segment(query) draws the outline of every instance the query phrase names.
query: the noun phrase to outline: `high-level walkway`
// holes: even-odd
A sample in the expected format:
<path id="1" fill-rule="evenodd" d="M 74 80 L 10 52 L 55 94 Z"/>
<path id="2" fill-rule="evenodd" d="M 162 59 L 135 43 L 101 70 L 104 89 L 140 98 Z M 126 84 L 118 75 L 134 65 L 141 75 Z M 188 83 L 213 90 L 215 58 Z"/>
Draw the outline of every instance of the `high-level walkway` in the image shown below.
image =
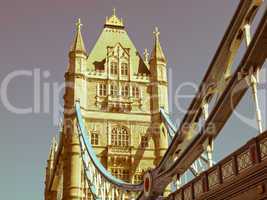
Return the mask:
<path id="1" fill-rule="evenodd" d="M 257 89 L 259 81 L 259 74 L 267 57 L 267 9 L 264 13 L 253 36 L 251 33 L 251 28 L 254 18 L 263 2 L 262 0 L 241 0 L 228 28 L 201 83 L 198 91 L 190 106 L 182 122 L 178 128 L 173 124 L 168 114 L 160 111 L 161 116 L 169 131 L 169 148 L 156 168 L 146 172 L 142 183 L 138 184 L 127 183 L 112 176 L 99 161 L 90 142 L 90 132 L 85 128 L 82 110 L 78 101 L 76 102 L 74 118 L 77 123 L 79 152 L 81 152 L 82 167 L 85 175 L 84 188 L 91 193 L 91 197 L 84 196 L 84 199 L 104 200 L 109 199 L 116 200 L 137 199 L 141 200 L 170 199 L 178 200 L 209 199 L 231 199 L 235 200 L 266 199 L 267 183 L 267 133 L 263 129 Z M 251 140 L 244 146 L 215 165 L 213 158 L 214 141 L 247 91 L 250 91 L 254 105 L 259 136 Z M 62 154 L 64 146 L 60 139 L 59 145 L 53 145 L 54 156 L 51 173 L 51 178 L 47 184 L 49 186 L 46 191 L 49 195 L 49 200 L 62 200 L 64 188 L 62 181 L 64 176 L 58 161 L 65 158 Z M 239 65 L 233 70 L 233 63 L 242 42 L 246 43 L 246 51 Z M 189 170 L 195 178 L 191 182 L 181 185 L 181 178 Z M 167 196 L 164 192 L 169 185 L 173 192 Z M 201 126 L 200 132 L 196 131 L 195 126 Z"/>
<path id="2" fill-rule="evenodd" d="M 190 200 L 194 199 L 199 200 L 224 200 L 228 199 L 235 200 L 260 200 L 267 199 L 267 132 L 265 132 L 252 139 L 239 149 L 222 160 L 208 170 L 201 173 L 199 176 L 168 196 L 166 199 L 173 200 Z"/>

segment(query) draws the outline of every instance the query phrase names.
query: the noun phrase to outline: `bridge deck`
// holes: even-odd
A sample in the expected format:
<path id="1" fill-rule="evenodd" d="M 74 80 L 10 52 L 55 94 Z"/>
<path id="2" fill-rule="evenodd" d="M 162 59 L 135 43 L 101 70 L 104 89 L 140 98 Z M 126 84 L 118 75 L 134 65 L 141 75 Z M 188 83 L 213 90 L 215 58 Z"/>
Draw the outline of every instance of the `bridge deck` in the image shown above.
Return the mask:
<path id="1" fill-rule="evenodd" d="M 234 200 L 267 199 L 267 130 L 264 133 L 252 139 L 239 149 L 219 162 L 215 166 L 204 172 L 187 184 L 175 192 L 169 195 L 167 199 L 174 200 L 194 200 L 192 199 L 201 200 L 212 200 L 210 199 L 222 200 L 229 199 Z"/>

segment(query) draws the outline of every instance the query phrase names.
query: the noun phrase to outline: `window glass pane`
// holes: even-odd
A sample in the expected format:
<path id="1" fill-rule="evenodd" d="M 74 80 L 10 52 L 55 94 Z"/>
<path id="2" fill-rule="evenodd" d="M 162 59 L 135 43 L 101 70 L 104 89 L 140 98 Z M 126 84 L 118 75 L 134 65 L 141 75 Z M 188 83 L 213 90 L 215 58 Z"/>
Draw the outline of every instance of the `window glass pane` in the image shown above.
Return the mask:
<path id="1" fill-rule="evenodd" d="M 118 128 L 113 128 L 111 134 L 111 145 L 116 146 L 129 146 L 129 136 L 127 131 L 124 127 L 120 127 Z"/>
<path id="2" fill-rule="evenodd" d="M 117 86 L 115 85 L 111 85 L 110 88 L 110 92 L 112 96 L 116 96 L 118 93 Z"/>
<path id="3" fill-rule="evenodd" d="M 139 93 L 139 88 L 135 86 L 132 88 L 132 94 L 135 98 L 139 98 L 140 92 Z"/>
<path id="4" fill-rule="evenodd" d="M 129 180 L 129 174 L 130 176 L 129 170 L 122 167 L 112 167 L 111 170 L 112 175 L 113 175 L 118 178 L 128 182 Z"/>
<path id="5" fill-rule="evenodd" d="M 141 147 L 144 148 L 148 147 L 148 137 L 146 136 L 142 136 L 141 139 Z"/>
<path id="6" fill-rule="evenodd" d="M 97 132 L 93 131 L 92 133 L 91 131 L 91 144 L 94 145 L 98 145 L 99 143 L 99 134 Z"/>
<path id="7" fill-rule="evenodd" d="M 127 75 L 128 73 L 128 64 L 126 63 L 122 63 L 121 66 L 121 75 Z"/>
<path id="8" fill-rule="evenodd" d="M 118 70 L 118 63 L 116 62 L 111 62 L 111 67 L 110 65 L 111 70 L 110 68 L 111 74 L 117 74 Z"/>
<path id="9" fill-rule="evenodd" d="M 106 87 L 107 89 L 106 84 L 102 83 L 101 83 L 99 86 L 99 92 L 100 96 L 106 96 Z"/>
<path id="10" fill-rule="evenodd" d="M 129 88 L 126 84 L 126 86 L 122 86 L 122 96 L 126 96 L 124 97 L 128 96 L 129 92 Z"/>

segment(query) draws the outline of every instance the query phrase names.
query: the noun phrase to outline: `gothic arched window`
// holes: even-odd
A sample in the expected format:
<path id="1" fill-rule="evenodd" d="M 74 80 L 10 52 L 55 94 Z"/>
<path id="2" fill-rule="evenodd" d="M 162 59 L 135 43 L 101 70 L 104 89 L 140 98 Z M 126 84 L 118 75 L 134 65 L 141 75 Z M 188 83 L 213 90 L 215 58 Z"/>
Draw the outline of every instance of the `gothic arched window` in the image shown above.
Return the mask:
<path id="1" fill-rule="evenodd" d="M 112 175 L 118 178 L 127 182 L 129 181 L 129 178 L 130 174 L 129 170 L 122 167 L 112 167 L 111 170 Z"/>
<path id="2" fill-rule="evenodd" d="M 128 64 L 126 63 L 122 63 L 121 66 L 121 75 L 128 75 Z"/>
<path id="3" fill-rule="evenodd" d="M 102 83 L 100 84 L 99 85 L 99 95 L 102 96 L 106 96 L 106 85 Z"/>
<path id="4" fill-rule="evenodd" d="M 111 145 L 114 146 L 119 146 L 124 147 L 129 146 L 129 134 L 126 128 L 124 127 L 116 127 L 112 129 L 111 134 Z"/>
<path id="5" fill-rule="evenodd" d="M 119 95 L 118 94 L 118 90 L 117 86 L 112 84 L 111 86 L 110 84 L 110 95 L 115 96 Z"/>
<path id="6" fill-rule="evenodd" d="M 91 134 L 91 144 L 94 145 L 98 145 L 99 143 L 99 135 L 96 131 L 92 131 Z"/>
<path id="7" fill-rule="evenodd" d="M 111 67 L 110 65 L 111 69 L 110 72 L 112 73 L 110 74 L 116 75 L 118 72 L 118 63 L 116 62 L 111 62 Z"/>
<path id="8" fill-rule="evenodd" d="M 132 93 L 133 97 L 138 98 L 139 98 L 140 94 L 139 88 L 136 86 L 135 85 L 132 89 Z"/>
<path id="9" fill-rule="evenodd" d="M 122 86 L 121 90 L 122 88 L 121 92 L 122 96 L 127 97 L 129 93 L 129 89 L 128 85 L 126 85 Z"/>

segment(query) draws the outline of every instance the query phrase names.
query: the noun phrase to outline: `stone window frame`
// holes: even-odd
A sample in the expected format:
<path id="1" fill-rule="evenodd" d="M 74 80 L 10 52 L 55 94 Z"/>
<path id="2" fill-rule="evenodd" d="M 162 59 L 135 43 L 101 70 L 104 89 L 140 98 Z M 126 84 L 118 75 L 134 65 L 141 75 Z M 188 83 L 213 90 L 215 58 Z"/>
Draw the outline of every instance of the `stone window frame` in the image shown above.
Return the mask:
<path id="1" fill-rule="evenodd" d="M 117 75 L 118 73 L 118 66 L 119 66 L 117 61 L 111 61 L 110 64 L 110 73 L 113 75 Z"/>
<path id="2" fill-rule="evenodd" d="M 124 167 L 120 166 L 112 166 L 110 169 L 112 175 L 115 176 L 115 177 L 128 182 L 130 178 L 130 170 Z"/>
<path id="3" fill-rule="evenodd" d="M 121 95 L 124 97 L 128 97 L 129 95 L 129 86 L 126 84 L 122 86 L 121 89 Z"/>
<path id="4" fill-rule="evenodd" d="M 118 86 L 114 84 L 111 84 L 110 87 L 110 95 L 113 96 L 118 96 Z"/>
<path id="5" fill-rule="evenodd" d="M 129 131 L 126 127 L 122 126 L 115 126 L 117 127 L 113 127 L 111 131 L 111 146 L 120 147 L 129 147 L 130 145 L 130 135 Z M 116 131 L 118 132 L 115 132 Z"/>
<path id="6" fill-rule="evenodd" d="M 132 96 L 136 98 L 139 98 L 140 96 L 140 88 L 137 86 L 133 86 L 132 89 Z"/>
<path id="7" fill-rule="evenodd" d="M 99 133 L 96 131 L 91 131 L 91 144 L 94 145 L 99 145 Z"/>
<path id="8" fill-rule="evenodd" d="M 138 173 L 135 173 L 133 180 L 134 184 L 138 184 L 142 182 L 143 178 L 143 176 L 144 174 L 140 172 L 136 172 Z"/>
<path id="9" fill-rule="evenodd" d="M 101 96 L 106 96 L 107 94 L 107 85 L 104 83 L 99 83 L 99 93 L 97 93 Z"/>
<path id="10" fill-rule="evenodd" d="M 121 65 L 121 75 L 123 76 L 127 76 L 128 74 L 128 63 L 124 62 L 122 62 Z"/>
<path id="11" fill-rule="evenodd" d="M 140 145 L 142 149 L 149 147 L 149 140 L 148 136 L 143 135 L 142 137 L 141 135 L 141 138 Z"/>

